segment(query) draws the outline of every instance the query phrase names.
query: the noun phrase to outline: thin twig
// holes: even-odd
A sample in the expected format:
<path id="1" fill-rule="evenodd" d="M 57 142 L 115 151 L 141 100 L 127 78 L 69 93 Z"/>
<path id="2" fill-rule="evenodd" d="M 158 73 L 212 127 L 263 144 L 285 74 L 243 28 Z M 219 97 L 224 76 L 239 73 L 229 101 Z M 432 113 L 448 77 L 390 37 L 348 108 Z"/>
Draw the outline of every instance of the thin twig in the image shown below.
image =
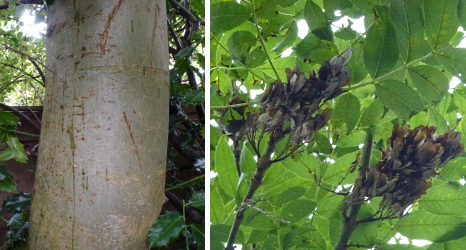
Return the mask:
<path id="1" fill-rule="evenodd" d="M 39 126 L 35 123 L 28 117 L 21 112 L 14 108 L 10 106 L 0 103 L 0 107 L 2 107 L 6 109 L 11 111 L 15 115 L 24 119 L 40 132 L 41 130 Z"/>
<path id="2" fill-rule="evenodd" d="M 38 96 L 40 101 L 42 105 L 43 106 L 44 106 L 44 102 L 42 98 L 40 93 L 32 82 L 29 82 L 32 87 Z"/>
<path id="3" fill-rule="evenodd" d="M 250 3 L 253 16 L 254 23 L 258 33 L 259 40 L 266 55 L 270 65 L 276 76 L 276 80 L 280 81 L 281 82 L 279 75 L 273 64 L 269 54 L 266 46 L 265 45 L 264 40 L 261 33 L 260 27 L 257 21 L 257 18 L 253 2 L 252 0 Z"/>

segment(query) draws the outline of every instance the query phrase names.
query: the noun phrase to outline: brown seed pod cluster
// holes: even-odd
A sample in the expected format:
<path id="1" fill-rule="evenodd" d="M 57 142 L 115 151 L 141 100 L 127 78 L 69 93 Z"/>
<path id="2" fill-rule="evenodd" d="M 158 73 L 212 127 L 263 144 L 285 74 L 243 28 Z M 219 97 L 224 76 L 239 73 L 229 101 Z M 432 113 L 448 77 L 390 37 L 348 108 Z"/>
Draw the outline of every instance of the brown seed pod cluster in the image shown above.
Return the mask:
<path id="1" fill-rule="evenodd" d="M 387 140 L 387 147 L 383 151 L 382 160 L 368 170 L 365 175 L 361 176 L 352 192 L 358 192 L 358 195 L 353 197 L 352 202 L 360 201 L 377 196 L 382 196 L 383 198 L 380 205 L 382 209 L 387 209 L 389 214 L 395 215 L 402 214 L 405 209 L 416 202 L 431 186 L 430 180 L 433 176 L 438 175 L 437 169 L 442 167 L 450 160 L 464 152 L 464 146 L 460 143 L 461 133 L 457 132 L 449 131 L 439 137 L 435 133 L 437 128 L 434 126 L 419 126 L 413 129 L 406 125 L 402 127 L 395 123 L 391 136 Z"/>
<path id="2" fill-rule="evenodd" d="M 278 81 L 272 83 L 266 91 L 261 101 L 262 110 L 260 115 L 251 118 L 258 120 L 251 122 L 256 126 L 249 126 L 253 130 L 260 129 L 264 131 L 286 131 L 290 133 L 293 144 L 297 144 L 310 141 L 316 131 L 322 128 L 327 123 L 331 116 L 331 110 L 327 108 L 319 114 L 315 114 L 320 108 L 326 100 L 332 99 L 343 93 L 342 87 L 347 84 L 350 80 L 348 76 L 348 69 L 345 65 L 349 60 L 351 56 L 351 48 L 341 56 L 336 56 L 322 65 L 319 71 L 318 76 L 314 73 L 308 78 L 295 70 L 287 69 L 287 82 L 283 83 Z"/>

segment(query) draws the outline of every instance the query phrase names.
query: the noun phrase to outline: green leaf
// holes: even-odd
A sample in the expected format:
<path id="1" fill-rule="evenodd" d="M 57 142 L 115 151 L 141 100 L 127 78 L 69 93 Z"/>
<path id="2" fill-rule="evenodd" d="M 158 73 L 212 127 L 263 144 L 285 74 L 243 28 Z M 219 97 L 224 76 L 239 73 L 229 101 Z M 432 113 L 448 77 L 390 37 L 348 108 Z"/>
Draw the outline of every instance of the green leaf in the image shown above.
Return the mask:
<path id="1" fill-rule="evenodd" d="M 446 0 L 442 1 L 432 0 L 425 0 L 424 3 L 425 25 L 425 32 L 430 46 L 434 49 L 441 47 L 449 42 L 452 37 L 454 36 L 458 29 L 459 23 L 457 15 L 457 8 L 458 0 Z"/>
<path id="2" fill-rule="evenodd" d="M 185 94 L 184 100 L 184 104 L 187 105 L 199 105 L 203 103 L 204 101 L 204 92 L 199 90 L 193 89 L 190 90 L 190 91 Z"/>
<path id="3" fill-rule="evenodd" d="M 418 210 L 412 212 L 395 225 L 395 229 L 400 233 L 405 236 L 412 239 L 421 239 L 428 240 L 432 242 L 443 242 L 461 238 L 466 235 L 466 218 L 463 216 L 441 215 L 433 214 L 423 210 Z"/>
<path id="4" fill-rule="evenodd" d="M 249 68 L 255 68 L 261 66 L 267 59 L 267 55 L 261 47 L 258 47 L 255 49 L 247 56 L 246 61 L 246 66 Z"/>
<path id="5" fill-rule="evenodd" d="M 311 173 L 309 168 L 304 165 L 304 167 L 301 161 L 296 161 L 290 158 L 288 158 L 283 161 L 283 164 L 279 163 L 277 164 L 277 168 L 283 167 L 284 171 L 288 172 L 297 177 L 301 179 L 309 181 L 314 179 Z"/>
<path id="6" fill-rule="evenodd" d="M 436 104 L 440 102 L 448 92 L 449 86 L 449 81 L 441 71 L 434 67 L 426 65 L 420 65 L 408 69 L 409 74 L 411 79 L 419 93 L 422 97 L 431 103 Z"/>
<path id="7" fill-rule="evenodd" d="M 375 125 L 379 123 L 384 113 L 384 108 L 382 104 L 376 99 L 365 109 L 361 117 L 360 122 L 360 126 L 367 127 Z"/>
<path id="8" fill-rule="evenodd" d="M 228 39 L 227 42 L 227 46 L 230 53 L 233 59 L 237 60 L 243 57 L 244 54 L 248 52 L 252 45 L 253 46 L 257 41 L 256 36 L 252 33 L 248 31 L 236 31 L 238 32 L 234 32 Z"/>
<path id="9" fill-rule="evenodd" d="M 455 240 L 448 241 L 436 243 L 431 244 L 427 249 L 430 250 L 438 250 L 457 249 L 462 249 L 466 244 L 466 237 L 465 237 Z"/>
<path id="10" fill-rule="evenodd" d="M 211 186 L 210 193 L 210 222 L 213 224 L 219 224 L 224 222 L 225 216 L 225 212 L 224 203 L 219 192 L 216 188 L 212 187 Z"/>
<path id="11" fill-rule="evenodd" d="M 195 243 L 196 242 L 198 246 L 198 249 L 205 249 L 205 225 L 203 224 L 192 224 L 188 226 L 192 229 L 191 230 Z"/>
<path id="12" fill-rule="evenodd" d="M 457 181 L 461 179 L 465 176 L 466 176 L 466 158 L 460 157 L 461 158 L 457 158 L 450 160 L 447 164 L 441 171 L 441 175 L 445 178 L 452 181 Z"/>
<path id="13" fill-rule="evenodd" d="M 12 126 L 16 126 L 19 122 L 19 118 L 12 114 L 11 113 L 11 112 L 0 111 L 0 125 Z"/>
<path id="14" fill-rule="evenodd" d="M 324 240 L 319 237 L 315 237 L 315 231 L 311 233 L 312 229 L 309 227 L 299 227 L 295 228 L 286 234 L 283 238 L 282 245 L 283 249 L 303 249 L 299 247 L 308 247 L 308 249 L 316 249 L 311 247 L 310 247 L 308 242 L 312 242 L 317 241 L 322 244 L 323 243 L 320 242 Z M 309 239 L 309 235 L 313 235 L 312 240 Z M 325 240 L 323 245 L 324 247 L 325 245 Z M 306 245 L 301 245 L 301 244 L 305 244 Z"/>
<path id="15" fill-rule="evenodd" d="M 427 191 L 427 192 L 419 201 L 419 205 L 427 211 L 434 214 L 445 215 L 456 215 L 461 216 L 466 214 L 466 187 L 458 184 L 448 182 L 442 185 L 435 185 Z"/>
<path id="16" fill-rule="evenodd" d="M 295 186 L 297 187 L 292 187 L 286 190 L 280 194 L 276 202 L 278 204 L 285 204 L 292 201 L 297 199 L 304 195 L 306 191 L 307 190 L 303 187 Z"/>
<path id="17" fill-rule="evenodd" d="M 4 166 L 0 166 L 0 189 L 1 191 L 10 192 L 15 192 L 16 190 L 16 185 L 13 179 L 13 175 L 10 174 Z"/>
<path id="18" fill-rule="evenodd" d="M 322 10 L 323 9 L 311 0 L 307 0 L 304 9 L 304 18 L 308 26 L 313 34 L 314 34 L 319 38 L 323 40 L 333 41 L 333 34 L 330 23 L 327 16 Z"/>
<path id="19" fill-rule="evenodd" d="M 14 211 L 19 212 L 24 211 L 27 206 L 28 208 L 31 204 L 31 194 L 21 192 L 18 194 L 16 194 L 11 197 L 6 198 L 2 205 L 3 208 L 10 209 Z"/>
<path id="20" fill-rule="evenodd" d="M 398 45 L 400 49 L 401 56 L 404 62 L 409 62 L 419 58 L 423 55 L 422 50 L 422 46 L 424 38 L 424 20 L 420 2 L 416 1 L 407 1 L 391 0 L 390 11 L 391 19 L 396 29 Z"/>
<path id="21" fill-rule="evenodd" d="M 387 80 L 382 84 L 376 85 L 376 90 L 377 96 L 383 105 L 391 110 L 400 118 L 407 121 L 413 112 L 420 112 L 424 107 L 424 105 L 418 94 L 411 88 L 407 85 L 401 82 L 394 80 Z"/>
<path id="22" fill-rule="evenodd" d="M 305 38 L 298 43 L 293 49 L 296 54 L 298 57 L 306 59 L 310 57 L 311 51 L 315 48 L 320 44 L 320 40 L 314 34 L 310 33 L 308 34 L 307 34 Z"/>
<path id="23" fill-rule="evenodd" d="M 200 190 L 192 195 L 188 202 L 191 203 L 190 205 L 202 211 L 204 211 L 205 207 L 205 192 L 204 190 Z"/>
<path id="24" fill-rule="evenodd" d="M 366 68 L 371 77 L 375 79 L 391 71 L 398 61 L 399 53 L 397 43 L 395 42 L 396 36 L 395 28 L 388 17 L 388 7 L 384 6 L 377 6 L 375 10 L 379 16 L 374 22 L 368 31 L 364 44 L 363 55 Z"/>
<path id="25" fill-rule="evenodd" d="M 281 54 L 284 50 L 294 44 L 294 40 L 295 41 L 298 34 L 298 28 L 297 24 L 295 20 L 293 20 L 289 26 L 286 33 L 285 34 L 272 50 L 276 52 L 277 54 Z"/>
<path id="26" fill-rule="evenodd" d="M 14 214 L 11 218 L 7 223 L 7 226 L 11 229 L 6 233 L 5 238 L 14 242 L 23 241 L 27 240 L 26 239 L 27 234 L 27 230 L 29 227 L 29 213 L 27 212 L 23 212 L 25 213 L 20 213 Z"/>
<path id="27" fill-rule="evenodd" d="M 288 203 L 282 210 L 280 216 L 281 219 L 292 223 L 296 222 L 304 218 L 309 217 L 314 210 L 316 206 L 316 202 L 311 200 L 303 199 L 298 199 Z"/>
<path id="28" fill-rule="evenodd" d="M 160 218 L 155 222 L 150 230 L 149 239 L 149 243 L 151 248 L 158 247 L 167 246 L 170 242 L 179 237 L 182 231 L 186 226 L 183 216 L 179 213 L 170 211 L 158 217 Z"/>
<path id="29" fill-rule="evenodd" d="M 247 7 L 236 2 L 223 1 L 221 2 L 211 4 L 211 32 L 215 33 L 219 33 L 227 31 L 232 29 L 240 25 L 244 22 L 251 17 L 251 10 Z"/>
<path id="30" fill-rule="evenodd" d="M 453 48 L 451 47 L 447 49 L 442 51 L 443 52 L 436 53 L 437 58 L 441 61 L 447 70 L 452 74 L 460 79 L 464 82 L 466 82 L 466 67 L 463 66 L 466 65 L 466 48 Z"/>
<path id="31" fill-rule="evenodd" d="M 9 136 L 7 134 L 7 142 L 8 146 L 5 150 L 0 153 L 0 161 L 5 161 L 14 158 L 16 161 L 24 163 L 27 161 L 27 154 L 25 153 L 23 145 L 19 142 L 18 138 Z"/>
<path id="32" fill-rule="evenodd" d="M 219 90 L 223 93 L 225 94 L 229 93 L 230 89 L 232 86 L 231 80 L 230 79 L 227 74 L 226 74 L 221 70 L 213 70 L 212 76 L 211 77 L 211 81 L 214 82 L 216 81 L 218 85 Z"/>
<path id="33" fill-rule="evenodd" d="M 248 175 L 253 175 L 256 169 L 257 165 L 255 158 L 254 160 L 254 155 L 250 148 L 246 146 L 248 145 L 247 144 L 243 144 L 242 150 L 241 152 L 240 165 L 241 173 L 250 174 Z"/>
<path id="34" fill-rule="evenodd" d="M 224 243 L 226 243 L 228 238 L 231 226 L 232 225 L 219 224 L 215 224 L 217 225 L 211 225 L 210 231 L 211 233 L 211 249 L 224 249 L 225 247 Z M 235 239 L 235 243 L 240 243 L 244 242 L 244 235 L 241 229 L 239 230 L 238 231 L 237 236 Z M 213 246 L 221 246 L 220 248 Z"/>
<path id="35" fill-rule="evenodd" d="M 237 170 L 235 165 L 235 161 L 233 153 L 227 141 L 227 138 L 224 134 L 220 139 L 217 145 L 215 152 L 215 162 L 216 164 L 215 169 L 218 175 L 218 179 L 226 194 L 232 197 L 235 197 L 235 193 L 238 183 L 238 179 L 239 179 Z"/>
<path id="36" fill-rule="evenodd" d="M 343 40 L 352 40 L 356 39 L 356 38 L 358 34 L 356 31 L 351 28 L 351 24 L 346 27 L 343 27 L 341 28 L 335 32 L 335 37 L 339 38 Z"/>
<path id="37" fill-rule="evenodd" d="M 444 117 L 439 113 L 437 108 L 431 108 L 427 111 L 428 119 L 428 124 L 435 125 L 437 128 L 437 134 L 443 134 L 448 128 L 448 123 Z"/>
<path id="38" fill-rule="evenodd" d="M 459 0 L 458 3 L 458 14 L 459 22 L 461 23 L 462 27 L 466 27 L 466 1 L 464 0 Z"/>
<path id="39" fill-rule="evenodd" d="M 191 57 L 195 49 L 195 47 L 189 46 L 187 47 L 186 47 L 180 50 L 175 56 L 176 59 L 185 58 L 185 59 Z"/>
<path id="40" fill-rule="evenodd" d="M 360 117 L 360 103 L 358 98 L 350 93 L 346 93 L 338 98 L 337 103 L 335 107 L 334 117 L 333 118 L 338 120 L 342 120 L 346 123 L 347 127 L 347 133 L 349 134 L 357 124 Z"/>

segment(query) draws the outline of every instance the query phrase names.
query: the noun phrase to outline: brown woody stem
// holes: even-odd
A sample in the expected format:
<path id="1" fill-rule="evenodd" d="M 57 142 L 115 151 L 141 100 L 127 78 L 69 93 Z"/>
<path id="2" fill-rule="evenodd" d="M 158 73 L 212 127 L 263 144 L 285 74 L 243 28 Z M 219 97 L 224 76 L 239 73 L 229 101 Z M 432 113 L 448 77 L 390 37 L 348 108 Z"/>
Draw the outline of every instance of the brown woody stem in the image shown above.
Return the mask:
<path id="1" fill-rule="evenodd" d="M 226 250 L 234 250 L 234 242 L 241 223 L 244 217 L 244 214 L 247 207 L 246 205 L 253 196 L 257 189 L 262 185 L 262 181 L 264 177 L 265 173 L 270 167 L 273 163 L 271 159 L 272 153 L 274 152 L 276 144 L 276 139 L 272 135 L 268 144 L 266 152 L 260 157 L 257 163 L 257 167 L 256 172 L 254 176 L 251 180 L 251 184 L 247 193 L 241 204 L 241 206 L 238 210 L 233 224 L 230 232 L 226 248 Z"/>

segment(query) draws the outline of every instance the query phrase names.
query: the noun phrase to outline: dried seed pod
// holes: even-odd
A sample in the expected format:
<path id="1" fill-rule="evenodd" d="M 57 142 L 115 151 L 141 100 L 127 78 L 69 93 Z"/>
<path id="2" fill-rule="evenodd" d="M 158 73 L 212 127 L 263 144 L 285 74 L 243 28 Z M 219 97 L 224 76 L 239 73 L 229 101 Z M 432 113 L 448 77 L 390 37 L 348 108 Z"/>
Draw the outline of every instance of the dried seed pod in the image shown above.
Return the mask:
<path id="1" fill-rule="evenodd" d="M 436 169 L 460 154 L 464 153 L 464 147 L 460 142 L 461 134 L 457 132 L 453 132 L 449 131 L 438 137 L 435 135 L 436 127 L 432 126 L 419 126 L 414 129 L 410 129 L 407 125 L 401 127 L 397 124 L 395 124 L 392 131 L 392 135 L 387 139 L 387 146 L 383 151 L 382 156 L 382 160 L 368 170 L 367 174 L 360 177 L 361 184 L 356 184 L 352 192 L 361 192 L 365 190 L 367 197 L 384 196 L 380 205 L 383 209 L 388 209 L 389 213 L 396 214 L 400 214 L 408 207 L 418 200 L 426 191 L 432 185 L 430 180 L 433 176 L 438 175 Z"/>

